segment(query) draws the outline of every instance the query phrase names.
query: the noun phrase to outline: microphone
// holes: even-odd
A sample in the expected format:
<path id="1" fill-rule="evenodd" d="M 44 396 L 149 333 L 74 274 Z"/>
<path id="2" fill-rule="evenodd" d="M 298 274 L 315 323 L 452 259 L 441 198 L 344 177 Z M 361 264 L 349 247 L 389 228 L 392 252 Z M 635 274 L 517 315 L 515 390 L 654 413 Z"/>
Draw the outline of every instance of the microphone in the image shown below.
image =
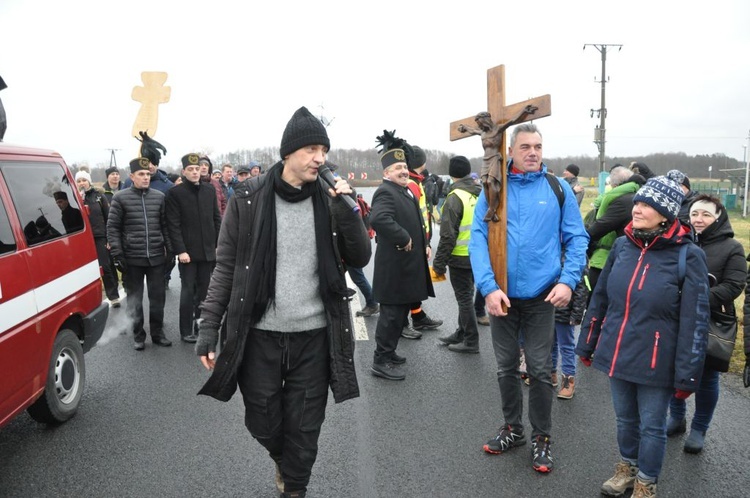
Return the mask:
<path id="1" fill-rule="evenodd" d="M 318 168 L 319 177 L 329 186 L 335 190 L 336 179 L 334 177 L 328 165 L 324 164 Z M 339 194 L 338 197 L 342 198 L 345 204 L 354 212 L 359 212 L 360 209 L 357 203 L 347 194 Z"/>

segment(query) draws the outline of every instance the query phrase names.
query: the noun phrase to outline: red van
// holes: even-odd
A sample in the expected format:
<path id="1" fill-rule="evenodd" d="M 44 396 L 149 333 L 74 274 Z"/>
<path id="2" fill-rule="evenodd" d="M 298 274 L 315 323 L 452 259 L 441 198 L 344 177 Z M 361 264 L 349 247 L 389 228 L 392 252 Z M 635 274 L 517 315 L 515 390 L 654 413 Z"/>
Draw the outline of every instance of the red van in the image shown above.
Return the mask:
<path id="1" fill-rule="evenodd" d="M 0 428 L 25 409 L 37 421 L 53 424 L 61 423 L 74 415 L 80 403 L 85 382 L 84 354 L 101 338 L 109 312 L 108 305 L 102 298 L 101 274 L 87 212 L 78 194 L 71 172 L 59 154 L 51 151 L 10 146 L 0 142 Z"/>

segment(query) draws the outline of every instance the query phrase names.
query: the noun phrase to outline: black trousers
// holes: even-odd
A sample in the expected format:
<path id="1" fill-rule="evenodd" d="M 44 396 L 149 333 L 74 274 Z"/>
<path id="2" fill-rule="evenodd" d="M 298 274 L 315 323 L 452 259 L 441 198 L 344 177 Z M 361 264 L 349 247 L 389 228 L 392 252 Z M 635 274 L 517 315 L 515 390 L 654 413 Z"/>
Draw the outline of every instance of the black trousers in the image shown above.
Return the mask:
<path id="1" fill-rule="evenodd" d="M 375 333 L 376 348 L 374 354 L 374 363 L 379 364 L 383 364 L 388 362 L 396 350 L 401 333 L 404 327 L 407 322 L 409 313 L 412 308 L 412 304 L 400 304 L 398 305 L 381 303 L 379 315 Z"/>
<path id="2" fill-rule="evenodd" d="M 329 373 L 328 333 L 324 328 L 305 332 L 283 333 L 253 329 L 249 330 L 242 364 L 238 372 L 238 384 L 243 396 L 245 407 L 245 423 L 252 436 L 268 450 L 270 456 L 279 465 L 286 492 L 306 490 L 317 455 L 318 441 L 328 399 Z"/>
<path id="3" fill-rule="evenodd" d="M 453 288 L 456 301 L 458 305 L 458 328 L 462 333 L 464 345 L 473 347 L 478 345 L 479 340 L 477 320 L 474 307 L 475 299 L 475 288 L 473 274 L 471 269 L 459 268 L 449 266 L 449 272 L 450 282 Z"/>
<path id="4" fill-rule="evenodd" d="M 105 293 L 108 299 L 113 300 L 119 298 L 118 283 L 115 270 L 110 260 L 110 254 L 106 246 L 107 242 L 106 238 L 100 237 L 94 239 L 97 252 L 97 258 L 102 270 L 102 277 Z"/>
<path id="5" fill-rule="evenodd" d="M 129 265 L 125 274 L 125 281 L 128 292 L 126 300 L 127 314 L 133 321 L 134 341 L 139 342 L 144 342 L 146 337 L 144 326 L 143 305 L 144 277 L 147 281 L 149 304 L 149 326 L 152 339 L 158 337 L 165 337 L 163 329 L 163 323 L 165 295 L 164 264 L 147 267 Z"/>
<path id="6" fill-rule="evenodd" d="M 210 281 L 213 266 L 213 262 L 201 261 L 202 262 L 179 263 L 179 269 L 181 280 L 181 287 L 179 317 L 179 323 L 180 335 L 183 337 L 193 334 L 193 320 L 200 318 L 200 303 L 205 299 Z"/>

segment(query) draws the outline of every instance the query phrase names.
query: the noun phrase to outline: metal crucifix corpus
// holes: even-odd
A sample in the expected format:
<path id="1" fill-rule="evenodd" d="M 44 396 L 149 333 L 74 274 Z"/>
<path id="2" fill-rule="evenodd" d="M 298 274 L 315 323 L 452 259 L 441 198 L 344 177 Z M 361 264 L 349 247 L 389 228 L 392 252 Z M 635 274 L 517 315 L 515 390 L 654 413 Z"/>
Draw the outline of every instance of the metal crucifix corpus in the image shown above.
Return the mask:
<path id="1" fill-rule="evenodd" d="M 454 141 L 475 135 L 481 135 L 484 154 L 481 177 L 489 208 L 483 219 L 489 223 L 489 246 L 491 263 L 496 280 L 501 289 L 507 293 L 507 200 L 505 187 L 507 174 L 505 131 L 509 126 L 551 115 L 551 98 L 549 94 L 506 106 L 505 102 L 505 71 L 504 64 L 487 70 L 487 86 L 488 112 L 481 112 L 475 116 L 450 123 L 450 140 Z"/>

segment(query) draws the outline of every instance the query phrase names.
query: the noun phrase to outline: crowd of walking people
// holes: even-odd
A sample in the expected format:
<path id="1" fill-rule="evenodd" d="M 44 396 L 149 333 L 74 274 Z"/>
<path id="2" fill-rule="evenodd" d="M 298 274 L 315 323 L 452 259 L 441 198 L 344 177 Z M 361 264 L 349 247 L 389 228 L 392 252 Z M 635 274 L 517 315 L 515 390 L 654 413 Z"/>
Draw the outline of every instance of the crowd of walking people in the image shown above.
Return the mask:
<path id="1" fill-rule="evenodd" d="M 210 158 L 196 151 L 181 156 L 182 174 L 170 177 L 157 167 L 166 148 L 142 131 L 140 155 L 129 163 L 130 176 L 122 183 L 118 168 L 107 168 L 103 192 L 92 186 L 90 172 L 79 170 L 75 178 L 91 219 L 106 295 L 113 307 L 121 306 L 117 280 L 122 277 L 127 315 L 132 321 L 133 349 L 144 351 L 148 334 L 154 346 L 170 347 L 164 324 L 165 293 L 176 260 L 180 274 L 179 339 L 194 346 L 201 363 L 212 373 L 199 393 L 227 402 L 239 387 L 244 402 L 246 430 L 267 450 L 276 468 L 275 485 L 281 497 L 304 497 L 311 476 L 330 388 L 336 403 L 360 396 L 353 355 L 351 295 L 344 276 L 348 270 L 365 301 L 356 316 L 376 319 L 373 356 L 368 372 L 384 381 L 405 381 L 409 359 L 397 352 L 400 339 L 419 340 L 425 330 L 438 330 L 444 323 L 426 314 L 437 284 L 448 280 L 456 302 L 454 330 L 437 338 L 452 353 L 480 353 L 480 326 L 489 327 L 502 409 L 498 432 L 481 446 L 486 453 L 499 456 L 531 441 L 531 468 L 543 474 L 554 470 L 552 400 L 574 398 L 577 369 L 592 366 L 608 375 L 620 458 L 600 492 L 608 496 L 654 497 L 663 465 L 667 438 L 688 431 L 686 399 L 695 393 L 695 409 L 684 444 L 686 453 L 701 453 L 719 397 L 719 375 L 729 369 L 729 360 L 713 347 L 715 323 L 721 315 L 736 323 L 735 303 L 749 279 L 744 249 L 735 238 L 726 209 L 717 198 L 692 191 L 688 177 L 676 169 L 658 177 L 643 163 L 611 168 L 609 189 L 596 198 L 589 216 L 580 216 L 584 190 L 578 181 L 581 168 L 571 163 L 558 179 L 542 161 L 542 132 L 533 124 L 515 125 L 509 140 L 506 189 L 506 266 L 498 266 L 498 243 L 486 176 L 476 178 L 466 156 L 451 157 L 448 182 L 427 171 L 427 152 L 386 130 L 377 138 L 383 178 L 369 205 L 343 178 L 322 174 L 337 167 L 326 160 L 331 145 L 325 126 L 303 106 L 289 120 L 281 138 L 279 162 L 266 168 L 254 161 L 235 169 L 228 163 L 215 170 Z M 373 237 L 376 242 L 372 285 L 363 272 L 371 258 Z M 143 316 L 144 281 L 149 291 L 148 325 Z M 525 384 L 530 430 L 523 423 Z"/>

